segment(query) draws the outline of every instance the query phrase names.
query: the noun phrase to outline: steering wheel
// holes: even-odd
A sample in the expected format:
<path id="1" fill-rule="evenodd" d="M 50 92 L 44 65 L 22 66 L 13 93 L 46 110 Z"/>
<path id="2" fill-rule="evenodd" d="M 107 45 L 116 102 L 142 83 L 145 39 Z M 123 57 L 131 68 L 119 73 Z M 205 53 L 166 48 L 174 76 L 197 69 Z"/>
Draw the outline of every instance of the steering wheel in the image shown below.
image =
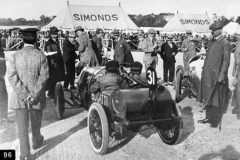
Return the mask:
<path id="1" fill-rule="evenodd" d="M 129 73 L 123 68 L 125 67 L 126 68 L 130 68 L 131 67 L 130 63 L 124 62 L 122 63 L 121 63 L 119 67 L 119 71 L 120 75 L 127 76 L 129 76 Z"/>

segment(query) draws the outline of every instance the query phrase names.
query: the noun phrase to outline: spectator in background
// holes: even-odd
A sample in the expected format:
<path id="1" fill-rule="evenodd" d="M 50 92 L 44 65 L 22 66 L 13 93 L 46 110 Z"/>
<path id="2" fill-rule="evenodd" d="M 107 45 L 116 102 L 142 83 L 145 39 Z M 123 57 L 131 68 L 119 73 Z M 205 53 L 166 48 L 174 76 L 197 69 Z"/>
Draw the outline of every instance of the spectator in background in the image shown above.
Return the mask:
<path id="1" fill-rule="evenodd" d="M 174 76 L 175 72 L 175 64 L 176 62 L 175 57 L 178 52 L 178 49 L 176 45 L 173 41 L 173 36 L 171 35 L 170 34 L 167 38 L 166 42 L 162 44 L 160 55 L 163 60 L 164 79 L 164 85 L 173 85 Z"/>
<path id="2" fill-rule="evenodd" d="M 155 69 L 156 69 L 156 64 L 157 66 L 158 60 L 157 54 L 156 52 L 158 48 L 159 48 L 157 39 L 155 38 L 156 36 L 156 31 L 153 29 L 149 29 L 148 32 L 148 37 L 144 39 L 142 46 L 142 48 L 145 53 L 143 58 L 143 62 L 145 65 L 145 70 L 147 70 L 147 68 L 151 66 Z"/>
<path id="3" fill-rule="evenodd" d="M 75 40 L 76 36 L 76 33 L 73 31 L 71 31 L 68 36 L 63 42 L 63 58 L 66 71 L 65 70 L 66 75 L 65 73 L 64 88 L 64 90 L 68 90 L 69 83 L 70 85 L 70 89 L 76 89 L 75 85 L 74 87 L 75 73 L 75 61 L 77 57 L 77 55 L 75 51 L 77 50 L 77 45 Z"/>
<path id="4" fill-rule="evenodd" d="M 139 41 L 138 44 L 138 50 L 143 51 L 143 46 L 144 36 L 141 32 L 138 36 Z"/>
<path id="5" fill-rule="evenodd" d="M 181 50 L 183 53 L 184 70 L 185 71 L 184 74 L 186 77 L 189 73 L 189 68 L 188 63 L 190 59 L 196 56 L 196 45 L 193 41 L 193 38 L 191 30 L 187 30 L 186 35 L 187 33 L 187 38 L 183 40 L 181 48 Z"/>
<path id="6" fill-rule="evenodd" d="M 64 66 L 63 59 L 59 43 L 58 38 L 58 31 L 57 27 L 54 26 L 50 28 L 50 37 L 48 41 L 46 42 L 44 52 L 47 57 L 48 61 L 49 71 L 49 77 L 48 82 L 46 88 L 47 91 L 48 89 L 48 97 L 53 98 L 54 98 L 55 94 L 55 89 L 56 83 L 61 81 L 64 80 L 65 71 Z"/>
<path id="7" fill-rule="evenodd" d="M 96 30 L 96 34 L 97 35 L 93 36 L 92 41 L 92 47 L 98 60 L 99 64 L 102 64 L 102 52 L 103 48 L 102 41 L 102 36 L 103 30 L 99 28 Z"/>
<path id="8" fill-rule="evenodd" d="M 119 30 L 114 30 L 113 32 L 114 42 L 113 40 L 114 52 L 114 60 L 118 61 L 119 63 L 120 64 L 126 62 L 130 64 L 133 62 L 133 57 L 131 52 L 131 48 L 130 47 L 124 38 L 120 37 L 119 32 Z"/>

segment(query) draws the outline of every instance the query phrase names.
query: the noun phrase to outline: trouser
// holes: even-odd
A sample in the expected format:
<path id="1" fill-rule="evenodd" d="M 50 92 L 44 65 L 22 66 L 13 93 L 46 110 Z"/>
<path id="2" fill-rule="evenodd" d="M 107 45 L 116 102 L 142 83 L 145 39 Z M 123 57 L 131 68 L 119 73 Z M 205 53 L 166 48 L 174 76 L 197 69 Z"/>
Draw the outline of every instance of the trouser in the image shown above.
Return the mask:
<path id="1" fill-rule="evenodd" d="M 210 123 L 214 124 L 219 123 L 220 119 L 220 115 L 221 117 L 219 107 L 213 106 L 206 106 L 206 119 L 209 119 Z"/>
<path id="2" fill-rule="evenodd" d="M 8 95 L 6 87 L 5 79 L 6 69 L 6 62 L 2 60 L 0 60 L 0 118 L 7 118 L 8 116 Z"/>
<path id="3" fill-rule="evenodd" d="M 48 95 L 50 95 L 54 96 L 55 94 L 55 89 L 56 83 L 61 81 L 62 79 L 62 72 L 64 72 L 61 67 L 57 67 L 51 66 L 52 67 L 48 67 L 50 68 L 49 74 L 48 85 L 47 83 L 48 88 L 47 86 L 49 93 L 48 91 Z"/>
<path id="4" fill-rule="evenodd" d="M 28 157 L 30 154 L 29 133 L 28 135 L 29 121 L 29 116 L 30 116 L 32 132 L 32 141 L 34 146 L 41 138 L 40 128 L 41 128 L 42 117 L 43 111 L 41 110 L 32 109 L 28 109 L 24 108 L 25 109 L 17 109 L 16 112 L 16 116 L 18 131 L 18 133 L 20 141 L 20 152 L 22 157 Z"/>
<path id="5" fill-rule="evenodd" d="M 164 60 L 163 64 L 164 76 L 163 74 L 164 80 L 164 82 L 173 82 L 175 69 L 175 63 L 165 62 Z"/>
<path id="6" fill-rule="evenodd" d="M 145 71 L 147 71 L 148 67 L 152 66 L 155 70 L 156 68 L 156 61 L 154 61 L 150 64 L 145 63 Z"/>
<path id="7" fill-rule="evenodd" d="M 185 74 L 189 74 L 189 68 L 188 64 L 189 60 L 196 56 L 197 55 L 188 55 L 187 57 L 183 57 L 184 67 Z M 184 54 L 186 54 L 185 52 Z"/>
<path id="8" fill-rule="evenodd" d="M 67 61 L 65 64 L 66 72 L 64 84 L 65 89 L 66 88 L 68 88 L 69 82 L 72 87 L 74 85 L 75 77 L 75 61 Z"/>

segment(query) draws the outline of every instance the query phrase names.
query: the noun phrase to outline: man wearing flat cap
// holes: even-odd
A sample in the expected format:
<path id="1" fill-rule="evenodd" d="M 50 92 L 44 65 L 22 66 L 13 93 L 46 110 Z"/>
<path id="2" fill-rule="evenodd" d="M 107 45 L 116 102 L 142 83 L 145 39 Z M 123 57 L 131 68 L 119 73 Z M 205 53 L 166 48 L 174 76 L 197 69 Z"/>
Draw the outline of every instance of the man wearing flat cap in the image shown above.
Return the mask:
<path id="1" fill-rule="evenodd" d="M 92 41 L 92 47 L 95 53 L 98 60 L 99 64 L 102 64 L 102 52 L 103 48 L 102 41 L 102 33 L 103 33 L 102 29 L 98 28 L 96 31 L 96 35 L 93 36 Z"/>
<path id="2" fill-rule="evenodd" d="M 178 52 L 178 49 L 176 45 L 173 41 L 173 37 L 172 35 L 168 35 L 166 42 L 162 44 L 161 49 L 160 55 L 163 60 L 163 67 L 164 85 L 173 85 L 174 76 L 175 70 L 175 64 L 176 62 L 175 57 Z"/>
<path id="3" fill-rule="evenodd" d="M 120 37 L 120 33 L 119 30 L 114 30 L 112 34 L 113 34 L 114 40 L 113 39 L 114 55 L 114 60 L 118 61 L 120 63 L 118 64 L 125 63 L 123 62 L 130 63 L 130 65 L 133 61 L 133 57 L 131 52 L 131 48 L 130 47 L 126 41 L 121 35 Z"/>
<path id="4" fill-rule="evenodd" d="M 225 108 L 228 103 L 228 93 L 229 89 L 228 80 L 228 70 L 230 62 L 230 46 L 228 41 L 223 37 L 222 33 L 223 25 L 221 21 L 217 21 L 211 24 L 209 28 L 212 32 L 213 37 L 208 44 L 208 48 L 202 72 L 201 79 L 201 83 L 198 94 L 197 100 L 200 102 L 204 101 L 206 110 L 206 118 L 197 122 L 201 123 L 210 123 L 212 127 L 216 127 L 221 123 L 221 119 L 223 112 L 223 108 Z"/>
<path id="5" fill-rule="evenodd" d="M 145 65 L 145 69 L 146 71 L 148 67 L 151 66 L 155 69 L 156 69 L 156 65 L 158 62 L 157 51 L 159 48 L 157 39 L 154 37 L 156 37 L 156 33 L 158 33 L 153 29 L 149 29 L 148 32 L 148 37 L 144 39 L 142 45 L 142 49 L 145 53 L 143 59 L 143 61 Z"/>
<path id="6" fill-rule="evenodd" d="M 44 139 L 40 131 L 42 119 L 43 110 L 46 106 L 46 102 L 45 89 L 46 83 L 49 76 L 49 71 L 47 59 L 45 55 L 40 51 L 34 48 L 34 43 L 36 42 L 37 34 L 38 29 L 33 28 L 29 28 L 21 31 L 22 36 L 25 47 L 13 54 L 10 60 L 8 71 L 8 78 L 11 85 L 13 89 L 13 91 L 10 103 L 9 102 L 10 109 L 14 109 L 16 112 L 16 118 L 20 143 L 20 160 L 31 159 L 30 155 L 29 132 L 28 134 L 29 122 L 29 118 L 31 119 L 32 139 L 33 149 L 37 149 L 41 147 L 43 143 Z"/>
<path id="7" fill-rule="evenodd" d="M 98 78 L 96 82 L 93 83 L 93 85 L 91 85 L 90 90 L 91 93 L 96 93 L 100 91 L 101 92 L 104 94 L 110 95 L 112 92 L 120 88 L 124 88 L 125 85 L 123 77 L 120 76 L 118 72 L 119 64 L 119 62 L 115 60 L 110 60 L 106 65 L 106 71 L 105 75 Z"/>
<path id="8" fill-rule="evenodd" d="M 74 87 L 75 73 L 75 61 L 77 57 L 77 55 L 75 51 L 77 50 L 78 44 L 77 44 L 75 39 L 76 37 L 76 33 L 74 31 L 70 31 L 67 38 L 63 41 L 63 57 L 66 73 L 64 83 L 64 90 L 68 90 L 69 83 L 70 85 L 70 89 L 76 89 L 75 85 Z"/>
<path id="9" fill-rule="evenodd" d="M 77 41 L 79 45 L 78 49 L 80 57 L 80 62 L 79 62 L 77 74 L 80 74 L 81 70 L 86 66 L 99 66 L 99 63 L 94 51 L 92 47 L 92 43 L 89 37 L 84 33 L 84 29 L 80 26 L 77 26 L 75 30 L 75 33 L 76 31 L 78 37 L 77 40 Z"/>
<path id="10" fill-rule="evenodd" d="M 183 40 L 181 47 L 181 51 L 183 52 L 183 57 L 185 76 L 188 75 L 189 71 L 188 63 L 190 59 L 196 56 L 196 43 L 192 41 L 193 39 L 192 33 L 191 30 L 187 30 L 186 34 L 187 36 L 187 38 Z"/>

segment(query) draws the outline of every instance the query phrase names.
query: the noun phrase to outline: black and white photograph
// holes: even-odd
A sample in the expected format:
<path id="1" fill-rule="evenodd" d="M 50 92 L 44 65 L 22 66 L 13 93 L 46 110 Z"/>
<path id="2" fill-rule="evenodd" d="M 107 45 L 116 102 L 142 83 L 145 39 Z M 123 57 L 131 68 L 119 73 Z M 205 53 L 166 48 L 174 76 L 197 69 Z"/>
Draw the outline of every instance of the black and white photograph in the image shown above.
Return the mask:
<path id="1" fill-rule="evenodd" d="M 1 7 L 0 14 L 0 160 L 240 160 L 240 14 L 239 10 L 240 1 L 236 0 L 97 0 L 0 0 Z"/>

